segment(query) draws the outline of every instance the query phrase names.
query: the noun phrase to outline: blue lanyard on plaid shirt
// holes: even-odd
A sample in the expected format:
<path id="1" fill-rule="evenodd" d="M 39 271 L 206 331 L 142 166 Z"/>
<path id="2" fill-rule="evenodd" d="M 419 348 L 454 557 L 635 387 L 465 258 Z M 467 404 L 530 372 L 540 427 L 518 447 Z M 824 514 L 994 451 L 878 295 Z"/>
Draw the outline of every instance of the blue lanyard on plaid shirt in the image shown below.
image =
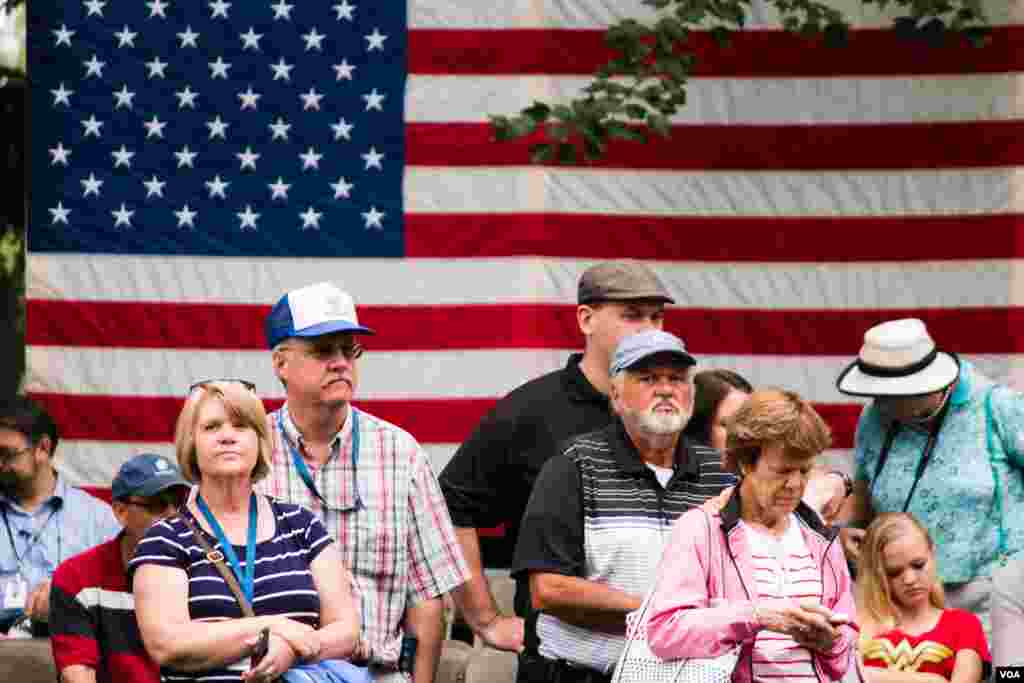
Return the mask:
<path id="1" fill-rule="evenodd" d="M 278 428 L 282 435 L 282 439 L 291 454 L 293 462 L 303 482 L 309 491 L 327 507 L 328 503 L 316 487 L 311 473 L 302 456 L 291 442 L 284 428 L 281 411 L 277 415 Z M 363 509 L 363 504 L 359 492 L 356 471 L 359 458 L 360 438 L 358 412 L 355 408 L 350 406 L 350 411 L 352 419 L 352 441 L 351 454 L 353 473 L 354 509 Z"/>

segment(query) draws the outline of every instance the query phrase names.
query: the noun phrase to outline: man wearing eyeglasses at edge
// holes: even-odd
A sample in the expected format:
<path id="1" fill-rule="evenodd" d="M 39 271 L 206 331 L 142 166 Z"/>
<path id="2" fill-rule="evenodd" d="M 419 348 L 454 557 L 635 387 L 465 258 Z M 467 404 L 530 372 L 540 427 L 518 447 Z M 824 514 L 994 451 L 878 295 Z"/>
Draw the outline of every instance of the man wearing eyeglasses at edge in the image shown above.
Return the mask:
<path id="1" fill-rule="evenodd" d="M 364 351 L 356 336 L 374 334 L 358 322 L 353 298 L 331 283 L 322 282 L 289 292 L 278 301 L 266 319 L 265 330 L 275 373 L 285 387 L 286 403 L 269 416 L 273 445 L 271 472 L 256 488 L 276 498 L 307 507 L 321 516 L 329 533 L 336 538 L 359 594 L 363 631 L 355 662 L 367 664 L 375 680 L 391 683 L 410 679 L 416 683 L 433 683 L 442 640 L 442 596 L 468 579 L 468 570 L 428 455 L 408 432 L 351 405 L 359 379 L 358 360 Z"/>
<path id="2" fill-rule="evenodd" d="M 138 543 L 152 524 L 173 515 L 188 494 L 189 486 L 173 462 L 159 455 L 144 453 L 133 457 L 122 465 L 111 485 L 113 513 L 125 528 L 118 536 L 61 564 L 53 576 L 50 601 L 50 631 L 54 659 L 63 683 L 111 683 L 119 681 L 138 683 L 159 683 L 159 667 L 148 655 L 140 636 L 127 568 Z"/>
<path id="3" fill-rule="evenodd" d="M 109 539 L 121 529 L 107 503 L 69 485 L 53 466 L 52 461 L 59 439 L 58 428 L 51 416 L 37 403 L 23 396 L 14 396 L 0 402 L 0 553 L 0 612 L 5 618 L 0 626 L 5 632 L 16 619 L 26 616 L 32 620 L 26 624 L 34 637 L 46 637 L 51 576 L 61 562 Z M 21 629 L 11 629 L 11 635 L 24 633 Z"/>

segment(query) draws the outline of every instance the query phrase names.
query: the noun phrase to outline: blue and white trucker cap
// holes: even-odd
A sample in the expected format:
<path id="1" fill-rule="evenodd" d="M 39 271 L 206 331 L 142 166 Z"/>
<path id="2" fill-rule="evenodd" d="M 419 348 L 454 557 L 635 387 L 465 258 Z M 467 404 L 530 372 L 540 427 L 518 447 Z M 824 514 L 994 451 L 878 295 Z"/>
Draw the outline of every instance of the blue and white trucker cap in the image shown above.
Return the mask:
<path id="1" fill-rule="evenodd" d="M 331 282 L 322 282 L 291 291 L 282 297 L 273 307 L 265 320 L 265 332 L 269 348 L 273 349 L 280 342 L 291 337 L 314 337 L 337 332 L 347 332 L 359 334 L 374 334 L 372 329 L 359 325 L 353 298 Z"/>

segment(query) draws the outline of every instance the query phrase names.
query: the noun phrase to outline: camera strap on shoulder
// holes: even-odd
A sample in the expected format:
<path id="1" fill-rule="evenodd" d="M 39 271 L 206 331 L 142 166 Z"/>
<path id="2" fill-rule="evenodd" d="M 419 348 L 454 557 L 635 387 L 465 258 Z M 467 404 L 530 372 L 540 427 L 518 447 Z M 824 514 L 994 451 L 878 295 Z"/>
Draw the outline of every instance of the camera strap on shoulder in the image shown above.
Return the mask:
<path id="1" fill-rule="evenodd" d="M 255 614 L 251 605 L 244 595 L 236 577 L 226 563 L 224 554 L 217 550 L 213 549 L 203 533 L 191 519 L 187 511 L 182 510 L 181 518 L 189 528 L 208 559 L 214 566 L 220 574 L 238 602 L 244 617 L 253 617 Z"/>

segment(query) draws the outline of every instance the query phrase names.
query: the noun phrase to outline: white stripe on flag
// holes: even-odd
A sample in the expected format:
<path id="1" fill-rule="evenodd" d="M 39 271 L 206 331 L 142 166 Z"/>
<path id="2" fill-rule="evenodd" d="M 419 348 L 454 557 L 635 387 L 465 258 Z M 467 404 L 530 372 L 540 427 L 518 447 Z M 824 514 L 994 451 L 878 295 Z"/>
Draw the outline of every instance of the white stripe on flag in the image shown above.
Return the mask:
<path id="1" fill-rule="evenodd" d="M 409 23 L 411 28 L 429 28 L 444 29 L 467 28 L 487 29 L 496 28 L 557 28 L 588 29 L 599 28 L 624 18 L 647 20 L 657 16 L 656 12 L 640 0 L 509 0 L 505 2 L 479 2 L 475 0 L 451 0 L 447 2 L 423 2 L 409 3 Z M 874 5 L 868 6 L 860 0 L 829 0 L 828 6 L 840 10 L 855 27 L 866 28 L 891 26 L 892 17 L 906 15 L 906 10 L 894 5 L 882 13 Z M 1024 7 L 1010 0 L 983 0 L 982 4 L 992 25 L 1024 22 Z M 751 28 L 781 28 L 777 10 L 761 0 L 754 0 L 747 26 Z"/>
<path id="2" fill-rule="evenodd" d="M 107 396 L 183 397 L 189 385 L 201 377 L 243 377 L 255 382 L 262 398 L 284 398 L 283 390 L 272 372 L 269 352 L 144 349 L 106 349 L 34 346 L 27 350 L 26 390 L 30 392 Z M 497 398 L 531 378 L 563 366 L 570 351 L 563 350 L 371 352 L 361 359 L 357 400 L 405 400 Z M 720 355 L 702 354 L 698 348 L 693 350 L 702 368 L 732 368 L 757 386 L 782 386 L 797 392 L 810 401 L 818 403 L 861 403 L 836 391 L 834 381 L 853 357 L 822 356 Z M 966 355 L 987 375 L 1007 378 L 1024 387 L 1024 355 Z"/>
<path id="3" fill-rule="evenodd" d="M 73 486 L 84 485 L 108 487 L 121 464 L 137 454 L 147 452 L 163 455 L 173 460 L 175 456 L 173 442 L 118 442 L 75 440 L 61 440 L 55 465 Z M 449 443 L 428 443 L 421 444 L 429 456 L 435 473 L 440 473 L 457 449 L 459 444 Z M 822 462 L 846 468 L 852 473 L 852 451 L 847 449 L 832 449 L 824 452 L 821 457 Z"/>
<path id="4" fill-rule="evenodd" d="M 1016 213 L 1024 212 L 1024 168 L 914 170 L 897 172 L 736 172 L 716 171 L 681 172 L 568 169 L 560 168 L 474 168 L 410 167 L 405 177 L 406 213 L 479 213 L 484 206 L 492 213 L 602 213 L 607 215 L 792 217 L 845 216 L 922 216 L 935 214 L 966 215 Z"/>
<path id="5" fill-rule="evenodd" d="M 337 259 L 281 259 L 270 267 L 265 259 L 251 259 L 30 253 L 28 259 L 27 298 L 41 300 L 272 305 L 286 291 L 320 280 L 335 280 L 353 295 L 358 307 L 377 305 L 542 304 L 576 304 L 579 275 L 597 261 L 586 259 L 346 259 L 341 269 Z M 1024 305 L 1024 259 L 932 262 L 838 263 L 696 263 L 650 262 L 680 307 L 753 310 L 844 310 L 1011 306 Z M 417 287 L 412 283 L 429 283 L 429 287 Z M 951 241 L 950 256 L 957 246 Z"/>
<path id="6" fill-rule="evenodd" d="M 74 485 L 109 486 L 120 465 L 135 455 L 145 452 L 153 453 L 175 459 L 174 445 L 170 441 L 162 442 L 120 442 L 61 439 L 55 461 L 58 470 Z M 429 456 L 436 473 L 440 473 L 457 448 L 459 444 L 421 444 Z"/>
<path id="7" fill-rule="evenodd" d="M 672 119 L 673 123 L 714 125 L 739 124 L 766 125 L 829 123 L 866 124 L 1011 120 L 1024 118 L 1024 100 L 1012 94 L 1024 92 L 1024 74 L 977 74 L 973 75 L 872 78 L 791 78 L 784 79 L 694 78 L 689 81 L 686 105 Z M 519 76 L 416 76 L 409 77 L 406 99 L 406 119 L 411 122 L 486 122 L 491 113 L 514 113 L 538 100 L 556 101 L 579 95 L 590 79 L 571 77 Z"/>

